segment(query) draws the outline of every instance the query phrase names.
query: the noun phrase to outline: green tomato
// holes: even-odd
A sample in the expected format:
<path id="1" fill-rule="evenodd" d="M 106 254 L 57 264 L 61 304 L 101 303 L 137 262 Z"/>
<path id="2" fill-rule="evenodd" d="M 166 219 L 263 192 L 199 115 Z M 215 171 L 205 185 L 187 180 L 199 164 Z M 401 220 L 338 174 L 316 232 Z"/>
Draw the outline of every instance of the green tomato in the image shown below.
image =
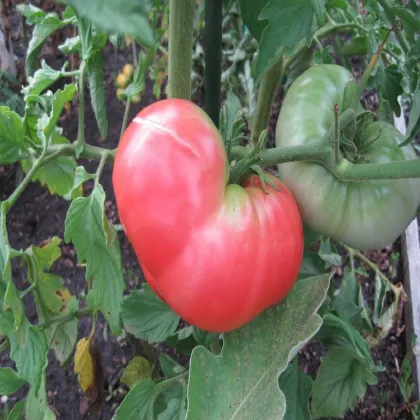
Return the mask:
<path id="1" fill-rule="evenodd" d="M 415 216 L 420 200 L 420 179 L 379 180 L 343 182 L 320 163 L 307 162 L 292 162 L 279 165 L 279 176 L 294 195 L 304 220 L 312 229 L 357 249 L 378 249 L 392 243 L 404 231 Z M 344 88 L 348 81 L 354 77 L 343 67 L 332 64 L 313 66 L 297 78 L 288 91 L 282 105 L 276 128 L 276 147 L 306 145 L 323 142 L 326 133 L 334 123 L 334 105 L 342 103 Z M 411 145 L 399 149 L 398 145 L 403 139 L 402 135 L 392 124 L 376 121 L 367 126 L 359 137 L 362 141 L 380 136 L 375 142 L 364 150 L 356 164 L 365 164 L 364 158 L 369 159 L 369 163 L 383 163 L 416 159 L 416 155 Z"/>

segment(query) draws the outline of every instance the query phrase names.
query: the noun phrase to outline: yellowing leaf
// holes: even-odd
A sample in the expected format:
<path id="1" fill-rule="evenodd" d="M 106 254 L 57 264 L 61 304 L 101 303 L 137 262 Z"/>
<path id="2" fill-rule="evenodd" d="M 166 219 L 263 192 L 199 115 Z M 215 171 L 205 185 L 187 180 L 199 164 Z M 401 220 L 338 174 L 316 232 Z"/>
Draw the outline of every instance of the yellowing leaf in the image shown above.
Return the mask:
<path id="1" fill-rule="evenodd" d="M 151 379 L 153 369 L 149 362 L 146 358 L 139 356 L 135 356 L 129 363 L 125 369 L 123 374 L 121 378 L 121 382 L 131 388 L 136 384 L 141 381 L 147 379 Z"/>
<path id="2" fill-rule="evenodd" d="M 74 371 L 78 376 L 79 383 L 82 390 L 86 393 L 88 389 L 94 385 L 94 362 L 91 354 L 90 349 L 92 339 L 93 338 L 89 336 L 81 339 L 78 341 L 76 351 L 74 358 L 75 363 L 74 366 Z"/>

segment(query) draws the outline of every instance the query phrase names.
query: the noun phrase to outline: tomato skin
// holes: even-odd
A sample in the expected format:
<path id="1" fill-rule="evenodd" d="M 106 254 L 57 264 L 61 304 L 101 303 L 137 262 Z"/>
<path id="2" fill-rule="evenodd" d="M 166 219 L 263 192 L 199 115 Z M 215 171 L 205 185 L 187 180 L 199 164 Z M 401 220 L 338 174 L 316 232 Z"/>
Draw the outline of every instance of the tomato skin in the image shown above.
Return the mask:
<path id="1" fill-rule="evenodd" d="M 276 177 L 266 174 L 282 191 L 276 191 L 265 185 L 270 194 L 264 194 L 259 177 L 251 176 L 241 185 L 228 185 L 229 169 L 223 142 L 219 132 L 205 113 L 191 102 L 179 99 L 167 99 L 155 103 L 140 111 L 126 130 L 117 149 L 113 172 L 113 183 L 120 220 L 141 264 L 146 277 L 151 286 L 172 309 L 188 322 L 207 331 L 226 332 L 244 325 L 264 310 L 282 300 L 292 288 L 299 272 L 303 254 L 303 232 L 301 219 L 294 197 Z"/>
<path id="2" fill-rule="evenodd" d="M 342 182 L 320 164 L 311 162 L 292 162 L 278 165 L 280 177 L 292 192 L 298 204 L 304 221 L 313 229 L 357 249 L 376 249 L 384 247 L 393 242 L 404 231 L 415 216 L 417 207 L 420 202 L 420 179 L 412 179 Z M 288 91 L 282 105 L 276 127 L 276 147 L 306 145 L 321 142 L 326 132 L 333 122 L 335 104 L 341 104 L 345 85 L 352 77 L 351 73 L 344 68 L 336 65 L 318 65 L 310 68 L 297 78 Z M 404 139 L 401 133 L 393 126 L 385 122 L 373 122 L 363 134 L 367 136 L 375 136 L 380 132 L 380 138 L 361 155 L 370 159 L 368 163 L 382 163 L 417 159 L 412 146 L 399 148 L 398 144 Z M 359 160 L 357 164 L 364 164 L 364 160 Z"/>

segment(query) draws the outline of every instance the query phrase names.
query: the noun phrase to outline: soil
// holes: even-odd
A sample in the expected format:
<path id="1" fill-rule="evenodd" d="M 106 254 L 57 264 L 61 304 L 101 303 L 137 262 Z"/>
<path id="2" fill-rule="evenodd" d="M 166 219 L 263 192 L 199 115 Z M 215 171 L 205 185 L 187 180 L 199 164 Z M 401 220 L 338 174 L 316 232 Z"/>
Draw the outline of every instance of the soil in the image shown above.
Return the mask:
<path id="1" fill-rule="evenodd" d="M 47 372 L 48 402 L 60 419 L 97 419 L 110 420 L 127 391 L 119 382 L 122 371 L 133 355 L 134 349 L 124 337 L 112 337 L 102 317 L 98 321 L 97 331 L 95 336 L 101 356 L 104 376 L 103 399 L 99 411 L 90 408 L 73 371 L 73 363 L 61 368 L 51 352 Z M 7 221 L 10 243 L 13 248 L 21 249 L 41 242 L 56 235 L 63 239 L 65 219 L 69 204 L 66 200 L 52 195 L 38 183 L 31 183 L 12 209 Z M 398 387 L 398 380 L 401 373 L 401 364 L 406 353 L 405 334 L 402 318 L 397 326 L 381 344 L 372 350 L 373 357 L 385 367 L 385 371 L 378 374 L 378 385 L 370 386 L 363 400 L 359 401 L 354 411 L 347 414 L 345 420 L 390 418 L 389 414 L 405 405 Z M 125 106 L 116 99 L 114 84 L 115 76 L 126 62 L 132 62 L 131 49 L 116 53 L 112 45 L 107 45 L 104 56 L 109 127 L 109 133 L 105 142 L 100 139 L 94 115 L 91 107 L 88 88 L 85 102 L 86 112 L 86 138 L 90 144 L 112 148 L 117 146 Z M 62 258 L 54 267 L 54 273 L 62 276 L 71 293 L 77 295 L 87 290 L 83 269 L 79 267 L 73 246 L 62 243 Z M 144 279 L 131 246 L 123 233 L 119 233 L 128 290 L 137 286 Z M 23 69 L 25 51 L 20 29 L 20 19 L 12 2 L 9 13 L 12 43 L 19 69 Z M 299 357 L 300 364 L 304 371 L 314 376 L 324 351 L 320 345 L 310 344 L 301 351 Z M 16 164 L 0 168 L 0 200 L 7 198 L 14 190 L 20 173 Z M 102 174 L 101 183 L 106 193 L 106 206 L 108 216 L 113 223 L 118 223 L 111 177 L 111 167 L 107 166 Z M 63 64 L 63 56 L 52 52 L 59 40 L 64 40 L 67 34 L 63 33 L 49 41 L 44 49 L 43 57 L 50 66 L 57 68 Z M 73 106 L 62 118 L 60 123 L 67 138 L 75 140 L 77 132 L 77 106 Z M 369 255 L 373 260 L 382 261 L 385 274 L 390 275 L 391 252 L 401 252 L 398 241 L 393 248 Z M 154 101 L 151 84 L 149 81 L 141 103 L 132 105 L 129 120 L 141 109 Z M 28 287 L 25 269 L 13 264 L 13 277 L 19 289 Z M 185 361 L 185 357 L 166 345 L 155 345 L 154 350 L 157 356 L 160 351 L 169 352 L 180 360 Z M 83 318 L 79 324 L 78 337 L 84 337 L 90 333 L 91 321 Z M 272 139 L 274 126 L 282 98 L 280 92 L 273 110 L 269 135 Z M 26 313 L 30 321 L 37 321 L 34 303 L 26 299 Z M 14 366 L 6 351 L 0 354 L 0 366 Z M 26 390 L 10 397 L 8 402 L 9 408 L 25 394 Z M 82 161 L 87 170 L 93 172 L 97 166 L 96 162 Z M 372 294 L 372 280 L 364 280 L 367 293 Z M 334 267 L 337 283 L 341 277 L 342 267 Z M 54 8 L 49 2 L 43 1 L 45 11 Z M 410 415 L 406 412 L 397 418 L 410 419 Z M 381 392 L 386 394 L 385 402 L 381 403 Z M 402 279 L 402 271 L 400 270 L 395 278 Z M 85 193 L 89 193 L 90 184 L 86 184 Z"/>

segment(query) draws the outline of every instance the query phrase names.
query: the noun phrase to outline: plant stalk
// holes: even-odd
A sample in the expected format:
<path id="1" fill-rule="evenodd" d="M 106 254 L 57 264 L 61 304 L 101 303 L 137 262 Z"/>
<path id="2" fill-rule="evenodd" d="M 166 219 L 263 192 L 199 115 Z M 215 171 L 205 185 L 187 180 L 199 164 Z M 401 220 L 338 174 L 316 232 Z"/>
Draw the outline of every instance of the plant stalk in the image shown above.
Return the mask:
<path id="1" fill-rule="evenodd" d="M 191 78 L 194 16 L 196 5 L 196 0 L 169 0 L 169 37 L 168 52 L 169 56 L 168 61 L 168 97 L 173 98 L 179 98 L 189 100 L 191 99 Z"/>
<path id="2" fill-rule="evenodd" d="M 127 101 L 124 114 L 123 121 L 121 129 L 120 138 L 120 142 L 127 125 L 128 119 L 131 103 L 131 97 L 129 97 L 128 96 Z"/>
<path id="3" fill-rule="evenodd" d="M 252 118 L 251 135 L 251 139 L 254 144 L 257 144 L 259 137 L 264 129 L 268 128 L 270 119 L 270 115 L 274 100 L 283 75 L 285 63 L 284 55 L 282 55 L 279 60 L 270 70 L 266 72 L 262 78 L 258 93 L 257 105 L 254 116 Z"/>
<path id="4" fill-rule="evenodd" d="M 84 99 L 84 78 L 86 65 L 86 61 L 82 61 L 80 68 L 79 83 L 79 118 L 78 133 L 76 141 L 76 145 L 80 146 L 84 145 L 85 141 L 85 122 Z"/>
<path id="5" fill-rule="evenodd" d="M 50 318 L 38 324 L 39 329 L 40 328 L 47 328 L 53 324 L 57 323 L 61 324 L 69 322 L 75 318 L 79 319 L 85 317 L 91 316 L 92 315 L 92 311 L 88 309 L 83 309 L 81 310 L 75 312 L 77 313 L 70 313 Z"/>
<path id="6" fill-rule="evenodd" d="M 378 0 L 379 3 L 383 9 L 391 25 L 394 25 L 395 21 L 395 17 L 392 11 L 391 12 L 391 7 L 387 0 Z M 398 30 L 396 32 L 396 37 L 406 55 L 410 49 L 410 45 L 405 35 L 402 31 Z"/>
<path id="7" fill-rule="evenodd" d="M 222 29 L 222 20 L 223 0 L 213 0 L 205 2 L 205 31 L 204 35 L 205 47 L 205 65 L 204 78 L 205 100 L 205 110 L 217 127 L 219 124 L 219 118 L 221 98 L 221 79 Z"/>

